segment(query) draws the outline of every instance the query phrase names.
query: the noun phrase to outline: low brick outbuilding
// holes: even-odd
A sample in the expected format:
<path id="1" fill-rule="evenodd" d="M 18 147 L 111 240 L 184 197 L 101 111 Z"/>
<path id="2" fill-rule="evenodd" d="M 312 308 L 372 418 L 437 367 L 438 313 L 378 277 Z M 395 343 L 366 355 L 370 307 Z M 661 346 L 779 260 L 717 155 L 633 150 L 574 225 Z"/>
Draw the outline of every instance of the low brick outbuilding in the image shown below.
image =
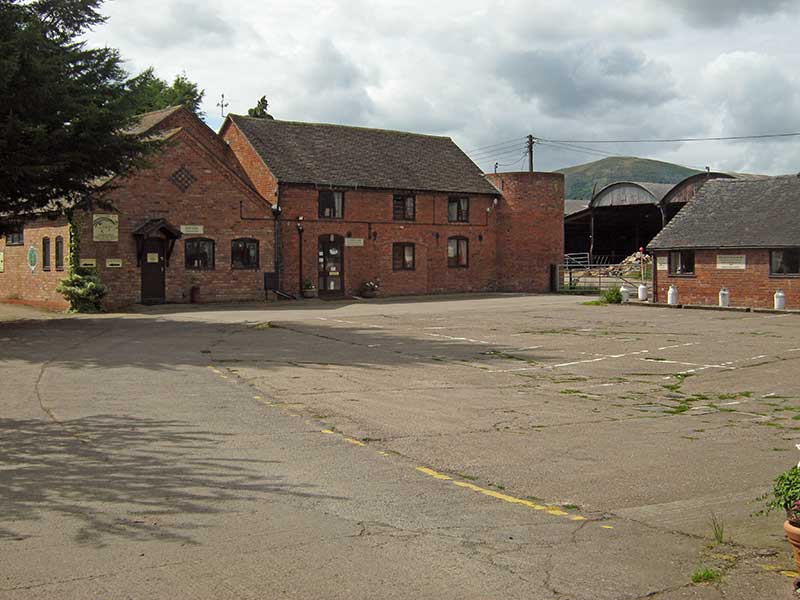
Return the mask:
<path id="1" fill-rule="evenodd" d="M 666 302 L 671 284 L 678 290 L 678 303 L 714 305 L 718 303 L 720 290 L 725 287 L 729 292 L 731 306 L 772 308 L 775 291 L 783 290 L 787 308 L 800 309 L 800 176 L 725 179 L 716 179 L 706 182 L 689 202 L 648 246 L 655 256 L 654 295 L 656 302 Z"/>
<path id="2" fill-rule="evenodd" d="M 135 132 L 161 137 L 165 145 L 150 161 L 150 166 L 123 177 L 115 178 L 98 188 L 97 197 L 110 204 L 114 209 L 95 208 L 92 212 L 76 211 L 74 218 L 79 234 L 80 260 L 83 265 L 95 266 L 109 291 L 106 306 L 111 308 L 140 303 L 204 301 L 258 300 L 264 298 L 263 272 L 274 270 L 274 220 L 270 204 L 257 193 L 228 146 L 191 111 L 178 107 L 143 115 Z M 66 302 L 55 290 L 68 268 L 70 233 L 64 217 L 54 220 L 43 218 L 27 223 L 22 231 L 9 233 L 0 240 L 0 299 L 65 308 Z"/>

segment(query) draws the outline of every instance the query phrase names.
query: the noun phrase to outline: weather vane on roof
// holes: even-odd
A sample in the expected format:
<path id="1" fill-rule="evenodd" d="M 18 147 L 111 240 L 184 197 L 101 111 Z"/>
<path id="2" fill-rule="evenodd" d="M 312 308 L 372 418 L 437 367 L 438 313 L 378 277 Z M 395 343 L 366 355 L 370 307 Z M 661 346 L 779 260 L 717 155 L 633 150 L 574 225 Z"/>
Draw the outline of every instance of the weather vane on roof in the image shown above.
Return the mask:
<path id="1" fill-rule="evenodd" d="M 224 92 L 222 95 L 221 93 L 221 98 L 220 102 L 215 105 L 220 108 L 221 114 L 221 115 L 224 119 L 225 115 L 225 110 L 229 105 L 229 103 L 225 101 L 225 97 Z"/>

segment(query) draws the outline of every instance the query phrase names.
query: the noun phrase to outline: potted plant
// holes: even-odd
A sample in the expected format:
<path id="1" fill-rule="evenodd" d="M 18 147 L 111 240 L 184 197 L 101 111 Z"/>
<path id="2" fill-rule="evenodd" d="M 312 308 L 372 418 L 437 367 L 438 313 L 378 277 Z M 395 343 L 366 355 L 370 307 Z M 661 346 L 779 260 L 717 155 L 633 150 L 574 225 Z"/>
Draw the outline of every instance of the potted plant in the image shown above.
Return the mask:
<path id="1" fill-rule="evenodd" d="M 363 283 L 361 293 L 362 296 L 368 298 L 373 298 L 377 296 L 380 286 L 379 280 L 375 279 L 374 280 L 370 280 Z"/>
<path id="2" fill-rule="evenodd" d="M 781 509 L 785 511 L 787 519 L 784 523 L 784 530 L 789 541 L 793 548 L 793 552 L 796 565 L 800 570 L 800 465 L 794 466 L 780 474 L 774 481 L 773 488 L 767 495 L 767 512 L 774 509 Z"/>
<path id="3" fill-rule="evenodd" d="M 303 285 L 302 294 L 304 298 L 314 298 L 318 297 L 318 290 L 310 279 L 305 279 Z"/>

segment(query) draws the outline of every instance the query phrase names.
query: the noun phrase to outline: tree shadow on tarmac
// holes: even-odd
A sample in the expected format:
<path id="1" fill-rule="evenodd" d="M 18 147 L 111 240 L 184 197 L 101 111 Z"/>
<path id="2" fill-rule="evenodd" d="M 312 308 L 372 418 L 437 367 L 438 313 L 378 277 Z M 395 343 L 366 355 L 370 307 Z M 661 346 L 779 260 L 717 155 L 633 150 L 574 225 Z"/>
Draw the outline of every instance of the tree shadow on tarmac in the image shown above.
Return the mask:
<path id="1" fill-rule="evenodd" d="M 199 430 L 181 421 L 98 415 L 59 422 L 32 420 L 0 419 L 0 542 L 25 539 L 26 535 L 12 530 L 16 523 L 44 519 L 49 512 L 68 519 L 68 527 L 74 525 L 76 542 L 103 547 L 111 537 L 139 541 L 163 541 L 196 544 L 191 532 L 207 526 L 208 520 L 202 517 L 242 508 L 225 508 L 230 503 L 262 501 L 275 494 L 317 498 L 334 498 L 313 492 L 313 486 L 290 484 L 265 474 L 265 465 L 278 461 L 231 459 L 215 455 L 216 449 L 229 435 Z"/>
<path id="2" fill-rule="evenodd" d="M 438 364 L 444 359 L 490 361 L 495 350 L 506 349 L 501 345 L 419 331 L 407 334 L 369 325 L 329 326 L 322 322 L 306 321 L 302 323 L 223 323 L 207 321 L 182 322 L 143 317 L 105 317 L 0 324 L 0 374 L 5 360 L 36 364 L 47 363 L 67 369 L 82 369 L 132 367 L 156 371 L 176 370 L 183 365 L 206 366 L 222 357 L 266 369 L 288 363 L 327 364 L 342 362 L 352 366 L 392 367 L 404 364 Z M 544 353 L 527 351 L 526 359 L 539 361 L 555 358 Z M 462 324 L 469 329 L 469 321 Z"/>

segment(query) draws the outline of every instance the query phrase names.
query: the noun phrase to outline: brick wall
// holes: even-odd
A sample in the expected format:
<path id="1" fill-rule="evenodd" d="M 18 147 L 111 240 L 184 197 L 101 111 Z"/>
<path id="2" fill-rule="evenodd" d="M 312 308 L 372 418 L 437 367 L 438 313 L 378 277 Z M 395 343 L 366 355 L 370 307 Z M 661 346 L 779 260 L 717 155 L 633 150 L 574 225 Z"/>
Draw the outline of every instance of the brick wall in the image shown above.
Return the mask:
<path id="1" fill-rule="evenodd" d="M 63 309 L 68 306 L 64 298 L 54 291 L 66 274 L 69 244 L 68 228 L 63 220 L 52 221 L 44 220 L 30 224 L 24 229 L 24 245 L 7 246 L 5 236 L 0 237 L 0 251 L 3 255 L 4 268 L 0 275 L 0 301 L 18 301 L 50 308 Z M 55 257 L 56 239 L 59 235 L 63 238 L 65 262 L 63 271 L 57 269 Z M 43 247 L 42 240 L 46 237 L 50 239 L 50 270 L 45 270 L 43 263 Z M 31 247 L 38 249 L 38 264 L 32 271 L 28 264 L 28 252 Z"/>
<path id="2" fill-rule="evenodd" d="M 695 276 L 670 276 L 668 271 L 655 270 L 655 298 L 657 302 L 667 302 L 668 287 L 674 283 L 678 291 L 678 302 L 684 304 L 718 305 L 718 293 L 722 287 L 727 287 L 730 293 L 730 305 L 734 306 L 772 308 L 774 292 L 778 289 L 782 289 L 786 296 L 786 308 L 800 309 L 800 278 L 770 276 L 769 250 L 699 250 L 695 251 Z M 746 255 L 746 268 L 742 270 L 717 269 L 717 254 L 728 255 Z M 656 252 L 656 261 L 661 256 L 665 261 L 668 253 Z"/>
<path id="3" fill-rule="evenodd" d="M 162 217 L 176 227 L 183 225 L 203 225 L 204 234 L 187 234 L 176 242 L 166 272 L 166 302 L 189 302 L 191 287 L 199 286 L 200 302 L 254 300 L 263 299 L 263 271 L 273 271 L 274 255 L 274 221 L 268 204 L 233 173 L 225 169 L 207 149 L 187 133 L 181 133 L 155 161 L 153 167 L 126 179 L 122 185 L 107 197 L 120 213 L 119 242 L 92 242 L 91 219 L 84 217 L 82 229 L 81 258 L 95 258 L 103 281 L 109 288 L 108 307 L 129 305 L 141 301 L 141 273 L 137 263 L 137 251 L 133 230 L 148 219 Z M 185 266 L 185 240 L 193 237 L 211 238 L 215 243 L 215 269 L 207 271 L 188 270 Z M 231 268 L 231 240 L 244 237 L 258 239 L 261 264 L 259 270 L 240 270 Z M 196 179 L 184 193 L 170 181 L 170 176 L 181 167 L 186 167 Z M 122 268 L 106 268 L 106 260 L 112 258 L 123 259 Z"/>
<path id="4" fill-rule="evenodd" d="M 202 143 L 185 129 L 172 137 L 163 151 L 151 161 L 152 166 L 116 182 L 117 188 L 102 197 L 113 205 L 114 210 L 96 208 L 95 213 L 117 212 L 119 216 L 119 242 L 93 242 L 92 215 L 87 213 L 76 214 L 81 238 L 81 259 L 95 259 L 102 281 L 109 289 L 106 306 L 113 309 L 141 301 L 141 271 L 137 263 L 137 249 L 132 230 L 151 218 L 163 218 L 176 227 L 183 225 L 202 225 L 205 233 L 196 235 L 188 234 L 176 242 L 166 273 L 166 302 L 189 302 L 191 287 L 199 287 L 201 302 L 255 300 L 264 299 L 263 272 L 274 270 L 274 222 L 269 204 L 232 170 L 211 142 Z M 66 251 L 66 227 L 42 221 L 25 226 L 25 246 L 5 248 L 5 241 L 1 242 L 0 250 L 5 252 L 5 272 L 0 275 L 0 298 L 46 303 L 63 307 L 67 304 L 54 290 L 63 274 L 31 272 L 27 265 L 26 252 L 31 243 L 41 248 L 41 237 L 64 234 Z M 203 237 L 215 240 L 215 269 L 207 271 L 187 270 L 185 266 L 185 240 L 192 237 Z M 260 265 L 257 270 L 233 269 L 231 265 L 231 240 L 245 237 L 259 240 Z M 184 166 L 196 180 L 184 192 L 170 181 L 170 176 Z M 107 266 L 107 259 L 121 259 L 122 267 Z"/>
<path id="5" fill-rule="evenodd" d="M 439 193 L 416 193 L 416 220 L 412 222 L 394 221 L 392 210 L 393 191 L 379 190 L 345 190 L 344 195 L 344 219 L 318 219 L 318 191 L 315 187 L 281 184 L 279 193 L 282 210 L 280 235 L 283 258 L 281 286 L 291 293 L 299 292 L 300 285 L 298 217 L 303 216 L 303 279 L 309 278 L 318 286 L 318 245 L 320 236 L 336 235 L 363 239 L 364 246 L 348 246 L 344 248 L 344 282 L 346 294 L 356 294 L 366 280 L 381 279 L 381 295 L 419 294 L 494 290 L 496 286 L 496 242 L 494 230 L 495 213 L 486 211 L 492 206 L 493 196 L 475 195 L 470 197 L 469 223 L 449 223 L 447 217 L 448 195 Z M 460 235 L 469 239 L 469 264 L 467 268 L 448 268 L 447 263 L 447 238 Z M 415 269 L 411 271 L 392 271 L 392 245 L 395 241 L 415 244 Z"/>
<path id="6" fill-rule="evenodd" d="M 505 291 L 550 292 L 550 268 L 563 262 L 564 242 L 564 175 L 557 173 L 492 173 L 486 177 L 504 194 L 496 209 L 497 217 L 497 259 L 498 289 Z"/>
<path id="7" fill-rule="evenodd" d="M 276 179 L 247 139 L 233 122 L 228 119 L 223 126 L 220 137 L 224 139 L 232 153 L 236 156 L 243 170 L 258 192 L 271 203 L 275 204 L 278 187 Z"/>

